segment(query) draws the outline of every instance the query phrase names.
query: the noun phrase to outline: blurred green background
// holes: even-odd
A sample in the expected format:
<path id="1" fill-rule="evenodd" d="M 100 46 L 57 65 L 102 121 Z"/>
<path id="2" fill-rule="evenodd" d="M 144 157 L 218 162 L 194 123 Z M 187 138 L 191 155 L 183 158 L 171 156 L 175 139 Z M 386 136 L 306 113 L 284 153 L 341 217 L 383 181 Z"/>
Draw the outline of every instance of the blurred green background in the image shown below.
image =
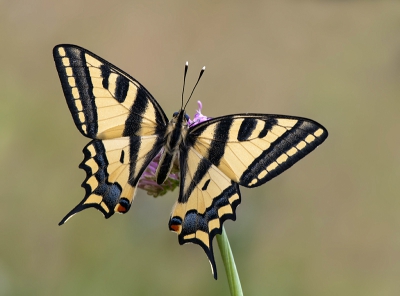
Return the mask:
<path id="1" fill-rule="evenodd" d="M 52 57 L 52 48 L 59 43 L 77 44 L 90 50 L 128 72 L 147 87 L 169 116 L 179 108 L 184 62 L 189 61 L 188 90 L 192 87 L 202 66 L 206 65 L 207 69 L 187 109 L 191 117 L 197 107 L 196 100 L 203 101 L 203 113 L 211 117 L 232 113 L 251 112 L 286 114 L 312 118 L 325 126 L 331 134 L 323 145 L 287 172 L 263 186 L 252 190 L 242 189 L 242 204 L 238 209 L 236 222 L 225 223 L 235 257 L 245 295 L 400 295 L 400 156 L 399 116 L 400 104 L 400 3 L 396 1 L 188 1 L 0 1 L 0 95 L 1 99 L 0 118 L 0 295 L 227 295 L 229 291 L 217 244 L 214 240 L 219 279 L 213 280 L 207 259 L 201 248 L 195 245 L 179 246 L 176 235 L 168 231 L 167 223 L 177 192 L 155 199 L 139 191 L 129 213 L 105 220 L 100 213 L 92 209 L 79 214 L 62 227 L 56 225 L 83 197 L 85 191 L 79 187 L 86 174 L 77 167 L 83 158 L 82 149 L 89 140 L 81 136 L 74 124 L 65 101 Z"/>

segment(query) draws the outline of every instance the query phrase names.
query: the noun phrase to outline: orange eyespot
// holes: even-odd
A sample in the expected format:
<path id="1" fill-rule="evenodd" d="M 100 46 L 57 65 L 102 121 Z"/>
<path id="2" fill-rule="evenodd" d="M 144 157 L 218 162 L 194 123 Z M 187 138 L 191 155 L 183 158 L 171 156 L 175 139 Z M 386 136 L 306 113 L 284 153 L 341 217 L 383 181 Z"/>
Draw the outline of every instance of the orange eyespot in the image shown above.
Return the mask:
<path id="1" fill-rule="evenodd" d="M 127 211 L 127 209 L 123 206 L 119 204 L 117 208 L 117 211 L 120 213 L 126 213 Z"/>
<path id="2" fill-rule="evenodd" d="M 170 230 L 175 232 L 180 233 L 182 225 L 182 219 L 178 217 L 172 217 L 169 223 L 169 228 Z"/>
<path id="3" fill-rule="evenodd" d="M 181 226 L 179 225 L 170 225 L 170 230 L 175 232 L 179 232 Z"/>
<path id="4" fill-rule="evenodd" d="M 130 208 L 130 204 L 129 200 L 125 198 L 121 198 L 118 205 L 116 207 L 116 211 L 120 213 L 124 213 L 123 214 L 127 212 Z"/>

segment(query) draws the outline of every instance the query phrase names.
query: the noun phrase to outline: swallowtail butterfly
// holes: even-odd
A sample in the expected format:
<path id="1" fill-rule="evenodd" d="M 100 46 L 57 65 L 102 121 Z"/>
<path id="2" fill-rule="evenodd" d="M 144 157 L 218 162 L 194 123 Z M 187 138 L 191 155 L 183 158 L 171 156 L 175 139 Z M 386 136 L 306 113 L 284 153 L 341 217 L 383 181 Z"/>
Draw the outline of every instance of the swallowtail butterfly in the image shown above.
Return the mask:
<path id="1" fill-rule="evenodd" d="M 60 221 L 60 226 L 73 215 L 87 208 L 97 208 L 107 219 L 116 212 L 125 213 L 129 210 L 142 174 L 153 158 L 162 153 L 157 171 L 157 182 L 161 185 L 168 176 L 175 159 L 179 159 L 180 177 L 179 197 L 173 208 L 169 222 L 169 229 L 177 233 L 180 245 L 190 242 L 200 245 L 208 256 L 215 279 L 217 276 L 212 243 L 214 235 L 221 233 L 223 222 L 228 219 L 236 220 L 236 209 L 241 200 L 239 185 L 251 188 L 259 186 L 280 174 L 312 151 L 327 138 L 328 132 L 321 124 L 309 119 L 283 115 L 257 114 L 244 113 L 214 118 L 194 126 L 189 126 L 182 95 L 181 109 L 169 120 L 158 103 L 143 85 L 122 70 L 89 51 L 74 45 L 57 45 L 52 52 L 66 100 L 76 126 L 82 135 L 92 139 L 83 150 L 84 159 L 80 166 L 88 174 L 82 185 L 86 191 L 84 199 Z"/>

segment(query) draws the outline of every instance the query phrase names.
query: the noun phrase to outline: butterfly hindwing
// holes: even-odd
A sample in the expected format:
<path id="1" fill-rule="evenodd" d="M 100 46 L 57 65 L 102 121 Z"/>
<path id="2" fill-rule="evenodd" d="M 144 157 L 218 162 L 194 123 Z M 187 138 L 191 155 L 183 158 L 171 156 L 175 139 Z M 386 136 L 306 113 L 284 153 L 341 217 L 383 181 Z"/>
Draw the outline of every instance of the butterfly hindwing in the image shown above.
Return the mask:
<path id="1" fill-rule="evenodd" d="M 77 128 L 83 135 L 93 139 L 107 139 L 133 135 L 144 136 L 158 134 L 163 135 L 168 119 L 159 105 L 147 90 L 137 81 L 129 75 L 115 66 L 87 50 L 74 45 L 58 45 L 53 50 L 53 55 L 64 93 L 67 102 Z"/>
<path id="2" fill-rule="evenodd" d="M 325 128 L 314 121 L 305 118 L 277 115 L 251 114 L 238 114 L 211 119 L 190 129 L 187 143 L 208 159 L 232 180 L 246 187 L 255 187 L 263 184 L 283 172 L 313 150 L 326 139 L 328 134 Z"/>
<path id="3" fill-rule="evenodd" d="M 60 225 L 64 223 L 73 215 L 82 210 L 90 207 L 94 207 L 103 213 L 106 218 L 112 216 L 115 212 L 124 213 L 128 211 L 133 200 L 137 184 L 143 172 L 150 162 L 157 154 L 161 148 L 162 144 L 157 136 L 132 136 L 115 139 L 101 140 L 92 140 L 83 150 L 85 157 L 80 166 L 86 172 L 87 176 L 82 185 L 85 189 L 86 193 L 84 198 L 60 223 Z"/>
<path id="4" fill-rule="evenodd" d="M 214 276 L 217 279 L 217 274 L 212 245 L 212 241 L 214 236 L 221 233 L 223 222 L 227 219 L 236 220 L 236 208 L 240 203 L 241 198 L 238 184 L 231 180 L 207 159 L 202 156 L 195 149 L 191 148 L 189 150 L 181 149 L 180 154 L 180 174 L 181 178 L 179 198 L 174 207 L 171 216 L 169 224 L 170 230 L 175 231 L 178 235 L 179 243 L 184 244 L 189 242 L 199 244 L 203 249 L 207 255 L 211 265 Z"/>

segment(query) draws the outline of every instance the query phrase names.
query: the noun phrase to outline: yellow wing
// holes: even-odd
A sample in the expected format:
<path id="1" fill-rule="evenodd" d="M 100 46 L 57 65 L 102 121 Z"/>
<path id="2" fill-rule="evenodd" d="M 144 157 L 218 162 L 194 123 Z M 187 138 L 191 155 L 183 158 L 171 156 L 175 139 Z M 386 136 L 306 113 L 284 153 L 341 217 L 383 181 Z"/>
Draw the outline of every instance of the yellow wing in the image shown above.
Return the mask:
<path id="1" fill-rule="evenodd" d="M 251 114 L 238 114 L 216 118 L 198 125 L 190 129 L 188 139 L 189 146 L 194 148 L 204 157 L 208 159 L 232 180 L 246 187 L 254 187 L 259 186 L 280 174 L 313 150 L 327 138 L 328 134 L 327 130 L 317 122 L 304 118 L 279 115 Z"/>
<path id="2" fill-rule="evenodd" d="M 134 135 L 141 136 L 161 134 L 169 120 L 157 102 L 145 88 L 131 76 L 110 63 L 87 50 L 74 45 L 58 45 L 53 50 L 53 55 L 66 100 L 78 130 L 85 136 L 94 139 L 106 139 Z"/>

